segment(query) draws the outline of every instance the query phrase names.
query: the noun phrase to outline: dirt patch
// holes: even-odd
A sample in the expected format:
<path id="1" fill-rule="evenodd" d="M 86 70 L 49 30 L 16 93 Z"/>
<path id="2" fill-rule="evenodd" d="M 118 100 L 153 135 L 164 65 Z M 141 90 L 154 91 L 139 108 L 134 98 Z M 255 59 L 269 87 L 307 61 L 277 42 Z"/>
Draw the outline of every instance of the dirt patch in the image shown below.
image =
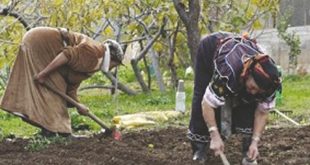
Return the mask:
<path id="1" fill-rule="evenodd" d="M 90 165 L 94 164 L 115 165 L 185 165 L 194 164 L 191 160 L 191 150 L 189 141 L 185 138 L 186 128 L 169 128 L 161 130 L 144 131 L 123 134 L 123 141 L 114 141 L 110 138 L 99 140 L 98 136 L 78 140 L 74 140 L 67 144 L 54 144 L 45 149 L 35 152 L 31 152 L 24 149 L 29 141 L 22 139 L 16 139 L 14 142 L 4 141 L 0 144 L 0 165 L 31 164 L 42 164 L 46 165 L 50 164 L 57 165 Z M 260 150 L 261 155 L 259 159 L 259 163 L 265 165 L 283 165 L 310 164 L 310 126 L 299 128 L 281 128 L 277 129 L 273 128 L 266 131 Z M 232 137 L 226 143 L 226 155 L 231 164 L 240 164 L 241 154 L 241 146 L 238 137 Z M 208 153 L 208 164 L 216 165 L 221 163 L 220 159 L 210 155 L 213 153 Z"/>

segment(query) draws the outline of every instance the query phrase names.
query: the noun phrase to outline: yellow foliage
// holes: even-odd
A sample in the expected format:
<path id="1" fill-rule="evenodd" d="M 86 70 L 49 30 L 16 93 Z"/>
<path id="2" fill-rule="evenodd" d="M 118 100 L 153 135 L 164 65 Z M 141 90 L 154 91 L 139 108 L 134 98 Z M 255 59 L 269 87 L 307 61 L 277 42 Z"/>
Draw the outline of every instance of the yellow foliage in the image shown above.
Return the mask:
<path id="1" fill-rule="evenodd" d="M 158 52 L 163 51 L 163 49 L 164 49 L 162 44 L 158 42 L 155 42 L 153 46 L 154 50 Z"/>
<path id="2" fill-rule="evenodd" d="M 112 35 L 113 33 L 113 29 L 111 27 L 107 27 L 109 28 L 106 28 L 104 32 L 106 36 L 107 35 Z"/>
<path id="3" fill-rule="evenodd" d="M 259 20 L 255 20 L 257 21 L 254 21 L 253 26 L 254 29 L 258 29 L 262 28 L 262 25 L 260 21 Z"/>
<path id="4" fill-rule="evenodd" d="M 62 0 L 55 0 L 53 1 L 52 2 L 55 7 L 59 7 L 65 2 Z"/>

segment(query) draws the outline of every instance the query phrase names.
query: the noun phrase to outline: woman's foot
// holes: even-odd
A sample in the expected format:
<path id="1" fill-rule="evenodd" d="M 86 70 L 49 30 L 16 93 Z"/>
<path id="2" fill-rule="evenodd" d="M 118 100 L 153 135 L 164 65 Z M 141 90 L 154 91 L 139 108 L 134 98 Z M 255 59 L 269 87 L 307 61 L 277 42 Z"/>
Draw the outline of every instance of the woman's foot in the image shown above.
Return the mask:
<path id="1" fill-rule="evenodd" d="M 56 137 L 57 135 L 57 133 L 53 132 L 50 131 L 45 129 L 41 129 L 41 130 L 38 134 L 44 137 Z"/>

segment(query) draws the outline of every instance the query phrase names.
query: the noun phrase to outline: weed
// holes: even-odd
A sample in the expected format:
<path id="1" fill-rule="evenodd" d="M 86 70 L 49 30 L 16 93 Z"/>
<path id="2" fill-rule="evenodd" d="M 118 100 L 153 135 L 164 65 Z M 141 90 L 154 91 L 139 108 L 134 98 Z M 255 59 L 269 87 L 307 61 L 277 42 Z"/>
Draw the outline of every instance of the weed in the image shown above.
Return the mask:
<path id="1" fill-rule="evenodd" d="M 30 139 L 28 143 L 25 147 L 26 150 L 31 151 L 33 152 L 42 150 L 48 147 L 49 145 L 54 144 L 63 144 L 67 145 L 69 141 L 67 138 L 61 136 L 49 137 L 45 137 L 40 135 L 36 135 Z"/>

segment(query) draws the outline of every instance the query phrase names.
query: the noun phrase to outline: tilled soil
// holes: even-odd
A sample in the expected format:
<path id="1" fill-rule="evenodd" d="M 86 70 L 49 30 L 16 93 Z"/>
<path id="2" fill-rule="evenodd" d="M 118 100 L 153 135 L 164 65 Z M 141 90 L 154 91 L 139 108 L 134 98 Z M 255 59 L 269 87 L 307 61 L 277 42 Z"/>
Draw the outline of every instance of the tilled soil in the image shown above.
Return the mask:
<path id="1" fill-rule="evenodd" d="M 100 139 L 98 134 L 91 138 L 87 138 L 76 140 L 72 140 L 65 144 L 51 144 L 48 148 L 32 152 L 25 149 L 30 140 L 20 139 L 16 139 L 12 141 L 4 140 L 0 145 L 0 165 L 14 165 L 18 164 L 33 165 L 110 165 L 185 165 L 196 164 L 191 160 L 192 156 L 190 144 L 185 135 L 187 130 L 186 128 L 170 128 L 159 130 L 145 130 L 123 134 L 123 141 L 115 141 L 110 138 Z M 268 129 L 265 133 L 261 143 L 260 150 L 259 164 L 266 165 L 310 165 L 310 126 L 305 126 L 301 128 L 288 128 Z M 225 154 L 232 165 L 240 164 L 241 154 L 241 148 L 240 137 L 234 136 L 225 142 Z M 215 157 L 209 151 L 207 164 L 212 165 L 222 165 L 221 161 L 219 157 Z"/>

